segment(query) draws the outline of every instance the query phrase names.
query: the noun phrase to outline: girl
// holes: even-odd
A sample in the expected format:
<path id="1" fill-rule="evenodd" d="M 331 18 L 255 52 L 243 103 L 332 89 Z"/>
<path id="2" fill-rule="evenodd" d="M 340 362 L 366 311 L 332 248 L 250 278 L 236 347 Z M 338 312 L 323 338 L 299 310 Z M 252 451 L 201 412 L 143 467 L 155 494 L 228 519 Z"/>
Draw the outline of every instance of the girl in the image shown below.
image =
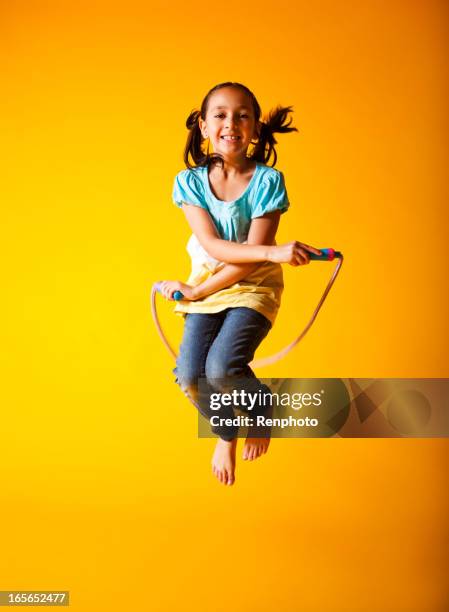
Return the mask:
<path id="1" fill-rule="evenodd" d="M 185 317 L 184 333 L 175 371 L 177 383 L 205 417 L 234 417 L 232 407 L 221 406 L 218 415 L 209 408 L 210 392 L 222 392 L 241 387 L 242 379 L 247 392 L 270 391 L 257 380 L 249 365 L 257 348 L 272 326 L 278 311 L 283 288 L 282 263 L 298 266 L 309 262 L 307 251 L 321 255 L 320 250 L 296 241 L 276 247 L 275 237 L 281 214 L 288 209 L 289 203 L 282 173 L 274 169 L 277 158 L 273 133 L 297 131 L 287 119 L 292 107 L 279 107 L 269 114 L 266 122 L 261 121 L 261 109 L 253 93 L 241 83 L 225 82 L 215 86 L 206 95 L 199 111 L 193 111 L 185 122 L 189 131 L 184 157 L 187 169 L 176 175 L 172 199 L 183 211 L 193 233 L 187 247 L 192 259 L 192 272 L 187 282 L 165 281 L 162 285 L 162 294 L 171 300 L 175 291 L 181 291 L 185 299 L 174 309 Z M 234 483 L 235 461 L 238 428 L 216 425 L 211 430 L 219 436 L 212 460 L 213 472 L 221 483 L 229 485 Z M 270 439 L 266 433 L 250 427 L 243 449 L 243 458 L 253 460 L 267 451 Z M 266 413 L 263 406 L 255 405 L 250 417 Z M 272 167 L 266 164 L 273 155 Z"/>

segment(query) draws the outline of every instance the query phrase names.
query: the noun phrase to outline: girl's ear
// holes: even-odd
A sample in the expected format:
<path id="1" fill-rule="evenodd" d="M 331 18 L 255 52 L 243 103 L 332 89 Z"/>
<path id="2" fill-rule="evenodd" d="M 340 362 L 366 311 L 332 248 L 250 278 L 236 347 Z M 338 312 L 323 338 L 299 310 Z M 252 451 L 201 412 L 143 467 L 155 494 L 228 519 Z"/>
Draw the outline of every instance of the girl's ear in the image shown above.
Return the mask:
<path id="1" fill-rule="evenodd" d="M 255 138 L 259 139 L 260 137 L 261 129 L 262 125 L 261 121 L 258 121 L 255 128 Z"/>
<path id="2" fill-rule="evenodd" d="M 205 121 L 200 117 L 199 116 L 198 121 L 200 130 L 203 137 L 203 138 L 207 138 L 207 130 L 205 125 Z"/>

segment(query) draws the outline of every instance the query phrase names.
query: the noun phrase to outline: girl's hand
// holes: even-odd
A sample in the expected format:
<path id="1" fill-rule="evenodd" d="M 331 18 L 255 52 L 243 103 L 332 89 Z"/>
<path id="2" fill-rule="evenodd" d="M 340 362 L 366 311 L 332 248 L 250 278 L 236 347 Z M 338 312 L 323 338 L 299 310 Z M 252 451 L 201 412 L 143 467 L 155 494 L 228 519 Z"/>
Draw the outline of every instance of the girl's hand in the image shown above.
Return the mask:
<path id="1" fill-rule="evenodd" d="M 179 281 L 163 281 L 161 284 L 161 293 L 166 299 L 173 300 L 173 294 L 177 291 L 182 292 L 183 296 L 183 300 L 193 301 L 197 299 L 195 288 Z"/>
<path id="2" fill-rule="evenodd" d="M 268 253 L 268 261 L 276 263 L 287 263 L 293 266 L 308 264 L 310 260 L 309 259 L 308 252 L 315 253 L 313 254 L 321 255 L 321 251 L 315 248 L 297 241 L 293 241 L 286 244 L 277 246 L 270 246 Z"/>

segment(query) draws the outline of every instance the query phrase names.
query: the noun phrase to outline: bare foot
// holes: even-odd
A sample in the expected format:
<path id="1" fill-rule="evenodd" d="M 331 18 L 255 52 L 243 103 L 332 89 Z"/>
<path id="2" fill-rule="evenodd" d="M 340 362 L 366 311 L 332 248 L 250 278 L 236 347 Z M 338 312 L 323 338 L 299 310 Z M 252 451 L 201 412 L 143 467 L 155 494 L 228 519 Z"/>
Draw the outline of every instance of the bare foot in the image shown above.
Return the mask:
<path id="1" fill-rule="evenodd" d="M 230 441 L 226 441 L 220 438 L 217 441 L 216 447 L 212 459 L 212 468 L 215 475 L 219 481 L 226 485 L 232 485 L 235 480 L 234 472 L 235 470 L 235 460 L 237 441 L 237 437 Z"/>
<path id="2" fill-rule="evenodd" d="M 252 437 L 251 438 L 249 433 L 243 448 L 242 456 L 244 460 L 253 460 L 259 457 L 267 452 L 270 441 L 269 437 L 258 438 Z"/>

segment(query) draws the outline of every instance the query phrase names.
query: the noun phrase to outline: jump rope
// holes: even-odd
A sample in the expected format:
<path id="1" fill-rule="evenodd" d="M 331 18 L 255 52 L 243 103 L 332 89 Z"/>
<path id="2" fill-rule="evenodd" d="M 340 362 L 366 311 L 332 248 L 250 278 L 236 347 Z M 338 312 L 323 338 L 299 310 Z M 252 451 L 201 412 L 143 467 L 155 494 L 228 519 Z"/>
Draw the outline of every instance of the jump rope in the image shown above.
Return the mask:
<path id="1" fill-rule="evenodd" d="M 323 253 L 320 256 L 313 253 L 308 253 L 309 259 L 317 261 L 329 261 L 338 260 L 329 282 L 310 319 L 300 334 L 287 346 L 271 356 L 255 360 L 249 365 L 255 369 L 270 365 L 278 361 L 284 357 L 303 339 L 315 320 L 330 290 L 334 283 L 343 263 L 343 254 L 331 248 L 318 249 Z M 161 327 L 157 312 L 156 299 L 157 293 L 162 294 L 161 287 L 163 280 L 153 284 L 151 294 L 151 307 L 153 319 L 160 338 L 167 349 L 175 360 L 178 356 L 169 343 Z M 173 300 L 177 301 L 182 300 L 184 296 L 180 291 L 176 291 L 173 295 Z"/>

